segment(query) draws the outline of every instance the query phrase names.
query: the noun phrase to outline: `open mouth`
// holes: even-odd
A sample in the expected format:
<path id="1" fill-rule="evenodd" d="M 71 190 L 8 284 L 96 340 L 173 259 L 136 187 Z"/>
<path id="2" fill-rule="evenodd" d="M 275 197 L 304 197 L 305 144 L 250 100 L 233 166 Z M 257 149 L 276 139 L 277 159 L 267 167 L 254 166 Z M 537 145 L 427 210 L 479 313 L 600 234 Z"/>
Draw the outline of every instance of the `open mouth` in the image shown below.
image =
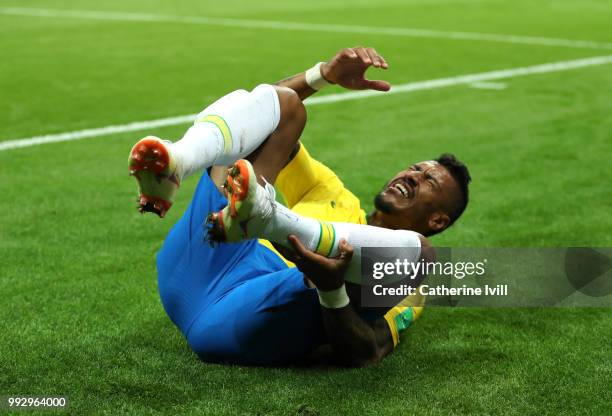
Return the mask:
<path id="1" fill-rule="evenodd" d="M 387 192 L 390 190 L 398 194 L 402 197 L 406 199 L 410 199 L 414 197 L 414 188 L 403 179 L 398 179 L 390 184 L 387 188 Z"/>

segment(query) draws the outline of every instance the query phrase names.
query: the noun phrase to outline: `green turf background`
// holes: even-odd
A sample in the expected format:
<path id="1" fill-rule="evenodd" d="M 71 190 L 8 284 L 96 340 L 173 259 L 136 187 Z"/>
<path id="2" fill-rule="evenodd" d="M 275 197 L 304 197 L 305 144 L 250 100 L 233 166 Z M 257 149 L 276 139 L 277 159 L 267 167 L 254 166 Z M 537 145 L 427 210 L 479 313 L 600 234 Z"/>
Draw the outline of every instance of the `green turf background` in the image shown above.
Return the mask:
<path id="1" fill-rule="evenodd" d="M 201 364 L 165 315 L 157 296 L 154 257 L 166 233 L 186 206 L 197 178 L 187 180 L 167 220 L 136 214 L 135 184 L 127 175 L 126 160 L 131 145 L 144 131 L 0 152 L 0 394 L 68 395 L 71 414 L 320 414 L 324 415 L 471 414 L 611 414 L 612 315 L 609 309 L 454 310 L 430 308 L 404 338 L 398 350 L 377 367 L 354 370 L 322 369 L 262 369 Z M 408 164 L 450 150 L 468 163 L 474 178 L 471 205 L 458 225 L 433 240 L 439 246 L 611 246 L 612 64 L 576 70 L 504 80 L 507 90 L 480 90 L 462 86 L 311 107 L 303 140 L 317 158 L 334 168 L 369 210 L 372 197 L 387 178 Z M 595 56 L 610 55 L 612 51 L 453 40 L 150 23 L 7 16 L 0 12 L 0 141 L 197 112 L 213 99 L 231 90 L 277 80 L 325 59 L 342 46 L 374 45 L 390 62 L 389 72 L 372 74 L 400 83 Z M 612 3 L 605 1 L 396 1 L 220 2 L 1 0 L 0 8 L 11 6 L 215 16 L 271 20 L 407 27 L 552 37 L 612 42 Z M 186 126 L 174 126 L 149 132 L 162 137 L 179 138 Z"/>

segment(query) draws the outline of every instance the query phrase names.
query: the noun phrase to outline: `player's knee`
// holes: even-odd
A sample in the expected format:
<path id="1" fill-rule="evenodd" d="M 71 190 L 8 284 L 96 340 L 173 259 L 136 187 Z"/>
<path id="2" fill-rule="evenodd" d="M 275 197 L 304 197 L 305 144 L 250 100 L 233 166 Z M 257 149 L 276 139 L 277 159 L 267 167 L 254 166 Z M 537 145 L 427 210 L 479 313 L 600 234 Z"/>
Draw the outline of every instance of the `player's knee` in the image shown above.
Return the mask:
<path id="1" fill-rule="evenodd" d="M 292 89 L 284 87 L 275 86 L 276 91 L 279 98 L 281 117 L 281 123 L 290 123 L 296 126 L 300 125 L 303 127 L 306 121 L 306 110 L 298 94 Z"/>

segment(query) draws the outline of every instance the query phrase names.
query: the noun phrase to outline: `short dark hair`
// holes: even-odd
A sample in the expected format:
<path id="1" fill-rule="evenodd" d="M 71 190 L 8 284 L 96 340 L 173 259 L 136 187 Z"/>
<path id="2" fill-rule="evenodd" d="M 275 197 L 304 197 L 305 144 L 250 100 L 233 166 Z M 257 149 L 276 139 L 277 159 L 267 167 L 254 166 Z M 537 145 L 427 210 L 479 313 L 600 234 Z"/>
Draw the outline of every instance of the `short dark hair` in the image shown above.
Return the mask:
<path id="1" fill-rule="evenodd" d="M 463 213 L 468 203 L 469 197 L 469 191 L 468 186 L 471 180 L 470 174 L 466 165 L 460 161 L 452 154 L 444 153 L 437 158 L 435 161 L 444 166 L 455 180 L 458 185 L 462 195 L 462 201 L 449 213 L 450 221 L 448 226 L 452 225 Z"/>

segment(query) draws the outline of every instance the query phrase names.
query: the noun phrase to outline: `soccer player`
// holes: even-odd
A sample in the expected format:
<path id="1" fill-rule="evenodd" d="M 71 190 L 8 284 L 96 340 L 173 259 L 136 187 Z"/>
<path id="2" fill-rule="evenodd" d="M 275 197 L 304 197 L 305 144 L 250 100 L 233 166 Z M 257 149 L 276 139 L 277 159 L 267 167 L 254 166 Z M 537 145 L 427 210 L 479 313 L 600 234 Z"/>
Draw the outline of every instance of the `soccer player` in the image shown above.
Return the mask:
<path id="1" fill-rule="evenodd" d="M 193 173 L 202 174 L 191 203 L 178 223 L 173 227 L 157 257 L 159 294 L 166 312 L 187 339 L 192 349 L 205 361 L 266 365 L 294 363 L 327 346 L 340 364 L 363 365 L 378 362 L 398 345 L 400 335 L 419 315 L 421 308 L 405 301 L 387 311 L 362 308 L 359 303 L 359 286 L 346 280 L 357 281 L 353 256 L 361 247 L 376 246 L 413 247 L 414 259 L 431 259 L 430 245 L 426 237 L 443 231 L 459 217 L 467 205 L 469 176 L 466 166 L 450 155 L 412 165 L 392 178 L 375 198 L 375 210 L 367 218 L 357 199 L 331 170 L 312 158 L 299 140 L 307 118 L 302 100 L 331 83 L 350 89 L 389 90 L 388 82 L 364 78 L 368 67 L 388 69 L 386 61 L 372 48 L 355 47 L 342 50 L 326 63 L 320 63 L 304 72 L 272 85 L 261 85 L 250 92 L 238 90 L 223 97 L 202 111 L 182 139 L 173 144 L 150 136 L 139 141 L 130 152 L 129 168 L 140 184 L 140 211 L 152 211 L 164 217 L 182 180 Z M 231 165 L 221 193 L 210 176 Z M 273 183 L 286 200 L 287 208 L 274 201 Z"/>

